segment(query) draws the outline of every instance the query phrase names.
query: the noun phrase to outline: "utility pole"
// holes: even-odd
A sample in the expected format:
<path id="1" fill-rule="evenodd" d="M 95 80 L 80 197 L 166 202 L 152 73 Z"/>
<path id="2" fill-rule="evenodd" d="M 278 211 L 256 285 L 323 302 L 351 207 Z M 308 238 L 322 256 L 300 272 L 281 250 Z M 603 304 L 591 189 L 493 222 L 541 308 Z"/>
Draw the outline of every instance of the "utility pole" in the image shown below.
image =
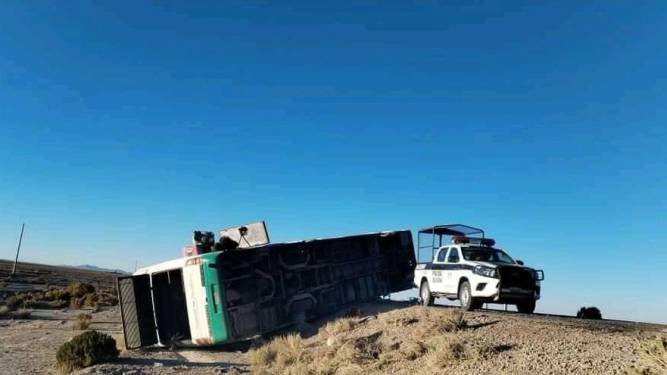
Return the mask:
<path id="1" fill-rule="evenodd" d="M 22 226 L 19 240 L 17 249 L 16 256 L 12 271 L 12 276 L 15 274 L 21 245 L 24 231 L 25 223 L 23 223 Z"/>

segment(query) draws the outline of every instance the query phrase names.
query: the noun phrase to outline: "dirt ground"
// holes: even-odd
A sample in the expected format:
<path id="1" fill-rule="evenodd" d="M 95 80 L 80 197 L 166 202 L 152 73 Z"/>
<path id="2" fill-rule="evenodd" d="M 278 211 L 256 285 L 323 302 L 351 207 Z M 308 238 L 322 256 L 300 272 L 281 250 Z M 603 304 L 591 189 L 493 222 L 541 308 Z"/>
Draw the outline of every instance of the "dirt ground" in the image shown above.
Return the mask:
<path id="1" fill-rule="evenodd" d="M 439 323 L 450 318 L 457 309 L 442 307 L 427 308 L 388 302 L 361 305 L 354 309 L 353 327 L 332 333 L 326 325 L 333 317 L 303 325 L 292 331 L 303 337 L 302 356 L 326 352 L 329 346 L 341 347 L 360 338 L 375 337 L 387 350 L 358 368 L 369 373 L 422 373 L 429 369 L 428 373 L 493 374 L 536 373 L 543 374 L 609 374 L 620 373 L 635 360 L 634 350 L 647 339 L 664 333 L 665 326 L 635 324 L 609 321 L 594 322 L 571 319 L 558 319 L 490 311 L 464 313 L 466 327 L 455 332 L 441 332 L 434 329 Z M 55 354 L 58 346 L 80 332 L 72 329 L 72 325 L 79 311 L 63 310 L 35 310 L 30 320 L 0 320 L 0 374 L 54 373 Z M 177 348 L 173 350 L 158 348 L 122 352 L 118 361 L 94 366 L 79 372 L 83 374 L 206 374 L 245 373 L 258 369 L 250 366 L 250 342 L 219 348 Z M 440 336 L 454 337 L 469 348 L 490 348 L 486 354 L 443 363 L 433 368 L 433 359 L 424 353 L 411 360 L 391 361 L 391 350 L 398 350 L 409 341 L 428 341 Z M 93 320 L 90 328 L 121 337 L 121 330 L 118 307 L 110 307 L 92 314 Z M 267 337 L 251 345 L 256 347 L 271 340 Z M 276 336 L 288 333 L 280 332 Z"/>
<path id="2" fill-rule="evenodd" d="M 82 374 L 169 374 L 280 373 L 287 369 L 296 373 L 379 373 L 418 374 L 422 373 L 493 374 L 619 374 L 637 359 L 636 350 L 651 337 L 667 335 L 667 326 L 615 321 L 590 321 L 567 318 L 535 315 L 531 316 L 487 310 L 466 313 L 460 318 L 466 322 L 459 330 L 442 329 L 457 315 L 458 309 L 440 306 L 427 308 L 397 302 L 386 301 L 355 306 L 353 316 L 331 323 L 341 316 L 330 316 L 254 341 L 214 348 L 154 348 L 121 352 L 119 359 L 112 363 L 100 364 L 78 372 Z M 72 328 L 80 312 L 92 313 L 92 324 L 89 328 L 110 334 L 120 340 L 122 336 L 119 310 L 116 306 L 103 308 L 98 313 L 88 309 L 33 310 L 30 318 L 23 320 L 0 319 L 0 374 L 42 374 L 55 373 L 55 355 L 59 346 L 82 331 Z M 65 286 L 74 281 L 87 282 L 102 290 L 112 290 L 118 274 L 22 263 L 16 276 L 8 278 L 10 263 L 0 261 L 0 301 L 9 293 L 42 290 L 51 286 Z M 271 347 L 272 339 L 296 333 L 287 343 L 291 357 L 266 358 L 258 360 L 263 350 Z M 347 307 L 340 315 L 351 312 Z"/>
<path id="3" fill-rule="evenodd" d="M 93 319 L 89 329 L 107 333 L 115 337 L 120 342 L 122 335 L 119 312 L 117 307 L 110 307 L 94 313 L 90 309 L 74 310 L 34 310 L 30 319 L 22 320 L 0 320 L 0 374 L 55 374 L 55 355 L 59 346 L 74 336 L 84 331 L 72 329 L 77 315 L 82 312 L 91 313 Z M 157 348 L 146 350 L 122 351 L 118 361 L 112 364 L 107 364 L 85 369 L 80 373 L 99 374 L 135 374 L 168 373 L 206 374 L 224 373 L 237 365 L 233 361 L 243 358 L 243 353 L 231 351 L 204 351 L 192 349 L 171 350 Z M 241 362 L 241 369 L 245 367 Z"/>

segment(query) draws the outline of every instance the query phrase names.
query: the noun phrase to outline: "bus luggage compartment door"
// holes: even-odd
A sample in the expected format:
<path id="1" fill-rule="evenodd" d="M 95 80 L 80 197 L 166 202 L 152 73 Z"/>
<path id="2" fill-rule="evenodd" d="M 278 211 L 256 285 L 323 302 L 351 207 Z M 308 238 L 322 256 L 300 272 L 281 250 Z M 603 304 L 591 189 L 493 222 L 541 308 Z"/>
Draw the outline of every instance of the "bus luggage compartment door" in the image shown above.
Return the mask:
<path id="1" fill-rule="evenodd" d="M 139 275 L 137 276 L 119 277 L 117 281 L 118 289 L 118 293 L 125 340 L 125 345 L 127 349 L 135 349 L 140 347 L 152 345 L 157 343 L 156 326 L 154 316 L 149 275 Z"/>

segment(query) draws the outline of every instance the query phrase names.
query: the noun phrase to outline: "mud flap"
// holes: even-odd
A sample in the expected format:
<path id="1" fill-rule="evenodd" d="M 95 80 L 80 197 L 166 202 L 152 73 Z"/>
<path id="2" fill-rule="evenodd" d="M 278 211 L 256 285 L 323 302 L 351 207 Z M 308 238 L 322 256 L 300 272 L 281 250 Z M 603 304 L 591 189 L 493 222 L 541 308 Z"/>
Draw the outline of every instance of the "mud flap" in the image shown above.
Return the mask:
<path id="1" fill-rule="evenodd" d="M 127 349 L 135 349 L 140 347 L 152 345 L 158 343 L 152 300 L 149 275 L 140 275 L 136 276 L 120 277 L 117 279 L 118 289 L 118 293 L 125 340 L 125 345 Z"/>

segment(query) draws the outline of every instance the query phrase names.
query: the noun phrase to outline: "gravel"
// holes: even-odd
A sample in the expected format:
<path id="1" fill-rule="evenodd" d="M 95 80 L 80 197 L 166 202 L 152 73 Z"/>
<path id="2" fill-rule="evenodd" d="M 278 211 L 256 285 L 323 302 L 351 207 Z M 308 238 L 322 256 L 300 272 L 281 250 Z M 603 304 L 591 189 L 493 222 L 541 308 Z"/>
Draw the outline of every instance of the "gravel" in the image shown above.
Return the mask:
<path id="1" fill-rule="evenodd" d="M 485 311 L 464 313 L 469 327 L 455 333 L 467 346 L 482 342 L 487 343 L 497 349 L 489 358 L 463 360 L 452 363 L 443 368 L 443 372 L 462 374 L 503 374 L 528 373 L 551 374 L 619 374 L 634 362 L 634 350 L 645 340 L 665 332 L 664 326 L 629 324 L 614 322 L 551 318 Z M 55 353 L 61 344 L 80 332 L 72 329 L 70 325 L 79 311 L 57 311 L 36 311 L 32 320 L 0 320 L 0 374 L 54 373 Z M 93 366 L 80 372 L 84 374 L 208 374 L 241 373 L 249 371 L 247 348 L 216 348 L 167 350 L 159 348 L 144 350 L 123 351 L 118 362 Z M 381 331 L 386 339 L 398 341 L 413 339 L 414 327 L 411 323 L 423 308 L 418 306 L 410 307 L 389 303 L 359 305 L 360 315 L 358 329 L 370 332 Z M 117 307 L 94 313 L 91 328 L 119 336 L 121 332 L 120 320 Z M 381 369 L 369 370 L 368 373 L 391 373 L 406 374 L 425 373 L 424 356 L 414 360 L 395 363 Z M 328 337 L 319 330 L 328 320 L 325 319 L 298 327 L 309 346 L 327 345 Z M 427 308 L 433 319 L 443 318 L 456 309 L 441 307 Z M 405 325 L 391 323 L 397 321 L 409 323 Z"/>

